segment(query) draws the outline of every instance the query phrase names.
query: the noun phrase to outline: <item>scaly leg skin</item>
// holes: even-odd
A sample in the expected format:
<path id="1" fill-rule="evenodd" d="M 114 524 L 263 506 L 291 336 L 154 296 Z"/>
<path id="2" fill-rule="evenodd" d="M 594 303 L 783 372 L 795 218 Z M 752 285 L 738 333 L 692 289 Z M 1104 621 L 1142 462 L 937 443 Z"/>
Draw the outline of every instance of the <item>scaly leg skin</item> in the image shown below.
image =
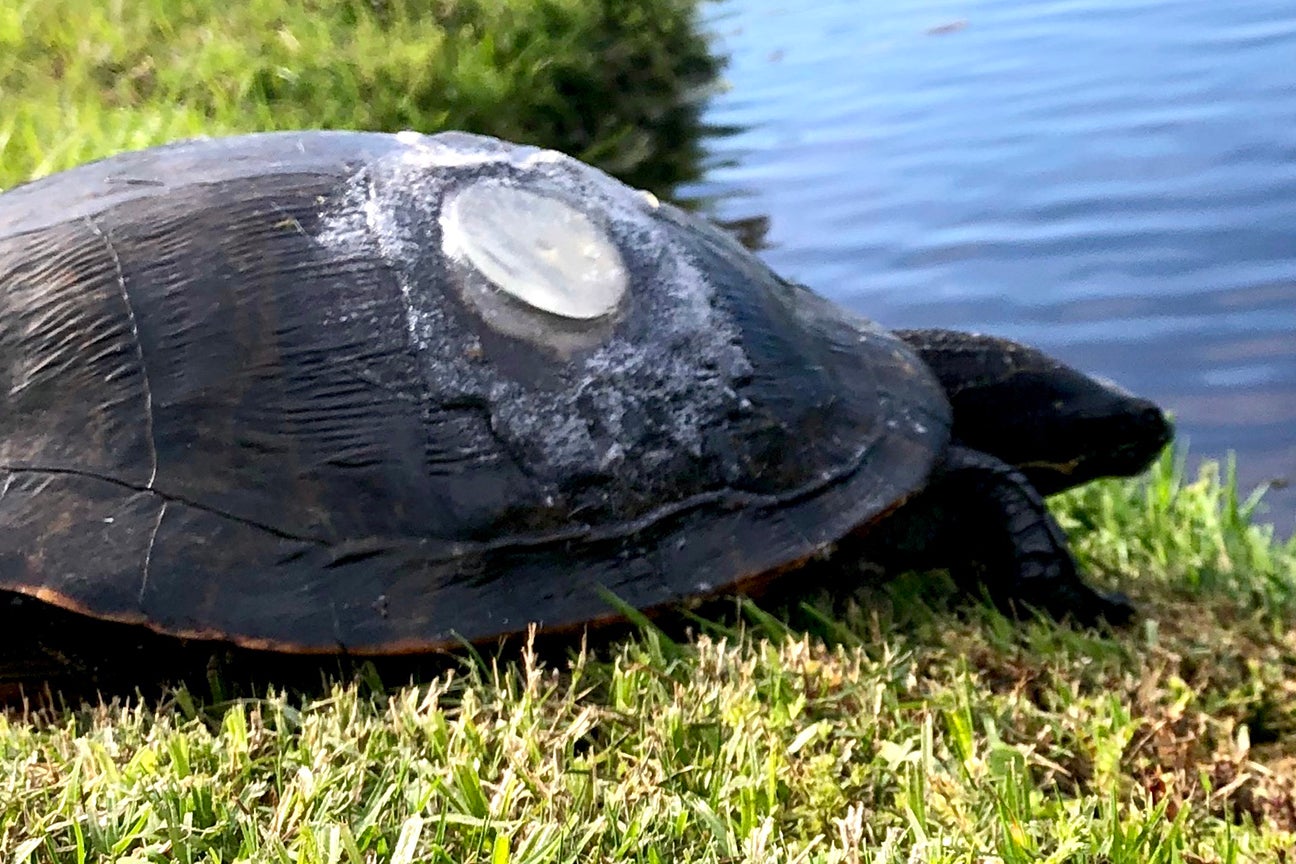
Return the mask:
<path id="1" fill-rule="evenodd" d="M 1042 498 L 1021 473 L 1003 461 L 982 452 L 956 446 L 949 449 L 944 462 L 925 491 L 896 514 L 877 539 L 890 548 L 880 552 L 884 565 L 917 569 L 947 566 L 958 585 L 969 590 L 982 585 L 994 602 L 1007 613 L 1020 615 L 1034 609 L 1087 626 L 1105 621 L 1116 626 L 1130 622 L 1136 610 L 1124 595 L 1101 593 L 1083 582 L 1063 531 L 1047 510 Z"/>

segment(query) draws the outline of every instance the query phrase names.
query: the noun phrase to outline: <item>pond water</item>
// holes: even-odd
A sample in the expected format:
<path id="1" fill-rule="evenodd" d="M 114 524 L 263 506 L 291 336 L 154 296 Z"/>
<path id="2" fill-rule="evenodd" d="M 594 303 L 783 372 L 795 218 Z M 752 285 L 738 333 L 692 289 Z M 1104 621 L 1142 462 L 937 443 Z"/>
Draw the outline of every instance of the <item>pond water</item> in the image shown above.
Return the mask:
<path id="1" fill-rule="evenodd" d="M 1296 490 L 1280 483 L 1296 479 L 1296 5 L 1289 0 L 1022 0 L 857 2 L 853 0 L 719 0 L 710 6 L 710 24 L 729 59 L 724 91 L 712 98 L 702 118 L 709 128 L 704 177 L 678 191 L 714 218 L 736 226 L 775 269 L 887 325 L 964 327 L 1019 338 L 1158 401 L 1173 412 L 1191 457 L 1219 458 L 1236 451 L 1243 490 L 1274 480 L 1262 516 L 1286 536 L 1296 525 Z"/>

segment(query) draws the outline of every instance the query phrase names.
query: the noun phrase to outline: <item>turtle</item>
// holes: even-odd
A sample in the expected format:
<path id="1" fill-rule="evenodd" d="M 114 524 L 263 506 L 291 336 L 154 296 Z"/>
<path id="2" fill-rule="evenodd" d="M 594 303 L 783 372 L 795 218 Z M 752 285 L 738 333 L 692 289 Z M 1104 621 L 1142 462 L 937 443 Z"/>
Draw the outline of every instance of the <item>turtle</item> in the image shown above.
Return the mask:
<path id="1" fill-rule="evenodd" d="M 774 272 L 720 228 L 562 153 L 469 133 L 298 131 L 193 139 L 105 158 L 0 193 L 0 589 L 30 622 L 52 608 L 173 637 L 289 654 L 379 656 L 431 652 L 536 628 L 559 631 L 617 617 L 619 604 L 648 611 L 761 586 L 841 547 L 885 569 L 943 568 L 1004 606 L 1090 622 L 1127 620 L 1131 602 L 1087 585 L 1043 497 L 1100 476 L 1139 473 L 1172 438 L 1172 427 L 1158 406 L 1012 340 L 951 330 L 889 330 Z"/>

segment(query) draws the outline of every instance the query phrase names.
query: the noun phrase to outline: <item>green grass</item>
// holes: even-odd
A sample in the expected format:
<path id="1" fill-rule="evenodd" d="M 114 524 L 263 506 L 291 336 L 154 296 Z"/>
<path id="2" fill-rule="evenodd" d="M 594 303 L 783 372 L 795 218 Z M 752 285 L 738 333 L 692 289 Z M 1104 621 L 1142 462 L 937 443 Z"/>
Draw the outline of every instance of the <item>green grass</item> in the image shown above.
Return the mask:
<path id="1" fill-rule="evenodd" d="M 562 149 L 660 193 L 696 172 L 698 98 L 720 68 L 697 24 L 697 0 L 236 0 L 8 0 L 0 5 L 0 188 L 115 152 L 202 134 L 301 128 L 409 129 L 430 132 L 453 127 Z"/>
<path id="2" fill-rule="evenodd" d="M 1296 544 L 1274 542 L 1211 465 L 1190 483 L 1169 456 L 1144 481 L 1099 483 L 1056 501 L 1090 570 L 1134 594 L 1146 613 L 1139 625 L 1119 633 L 1081 631 L 1047 621 L 1009 622 L 984 605 L 947 609 L 951 591 L 940 578 L 911 576 L 846 597 L 810 596 L 787 616 L 744 604 L 744 613 L 674 642 L 659 630 L 547 663 L 532 654 L 463 661 L 429 683 L 383 688 L 369 675 L 311 696 L 266 692 L 262 698 L 212 702 L 181 688 L 157 703 L 123 702 L 11 714 L 0 722 L 0 846 L 7 861 L 431 861 L 435 862 L 674 861 L 1191 862 L 1275 861 L 1296 842 L 1296 645 L 1288 597 L 1296 580 Z M 783 623 L 791 617 L 810 623 L 801 631 Z"/>
<path id="3" fill-rule="evenodd" d="M 1121 633 L 1080 631 L 1048 621 L 1010 622 L 984 605 L 956 606 L 946 579 L 912 575 L 844 597 L 813 594 L 784 609 L 741 603 L 741 612 L 674 639 L 648 625 L 637 636 L 568 655 L 467 657 L 417 686 L 379 681 L 373 669 L 313 693 L 264 692 L 240 700 L 177 687 L 161 698 L 14 710 L 0 716 L 0 862 L 547 862 L 1186 862 L 1278 861 L 1296 842 L 1296 545 L 1256 525 L 1229 472 L 1212 465 L 1194 479 L 1169 455 L 1142 481 L 1096 483 L 1054 502 L 1089 572 L 1133 594 L 1145 616 Z M 98 156 L 191 135 L 295 127 L 470 129 L 565 149 L 659 192 L 696 169 L 696 95 L 717 71 L 687 0 L 301 0 L 13 0 L 0 5 L 0 188 Z"/>

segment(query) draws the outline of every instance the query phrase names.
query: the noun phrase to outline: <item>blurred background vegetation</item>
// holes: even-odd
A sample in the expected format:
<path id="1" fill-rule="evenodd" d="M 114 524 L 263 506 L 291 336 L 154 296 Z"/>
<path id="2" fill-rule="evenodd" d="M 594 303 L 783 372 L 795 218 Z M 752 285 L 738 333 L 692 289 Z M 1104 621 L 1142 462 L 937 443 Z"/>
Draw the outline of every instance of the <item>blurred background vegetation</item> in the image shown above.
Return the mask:
<path id="1" fill-rule="evenodd" d="M 436 131 L 455 128 L 561 149 L 661 195 L 697 174 L 699 110 L 721 67 L 698 23 L 698 0 L 207 0 L 5 0 L 0 12 L 0 189 L 109 154 L 185 137 L 296 128 Z"/>

